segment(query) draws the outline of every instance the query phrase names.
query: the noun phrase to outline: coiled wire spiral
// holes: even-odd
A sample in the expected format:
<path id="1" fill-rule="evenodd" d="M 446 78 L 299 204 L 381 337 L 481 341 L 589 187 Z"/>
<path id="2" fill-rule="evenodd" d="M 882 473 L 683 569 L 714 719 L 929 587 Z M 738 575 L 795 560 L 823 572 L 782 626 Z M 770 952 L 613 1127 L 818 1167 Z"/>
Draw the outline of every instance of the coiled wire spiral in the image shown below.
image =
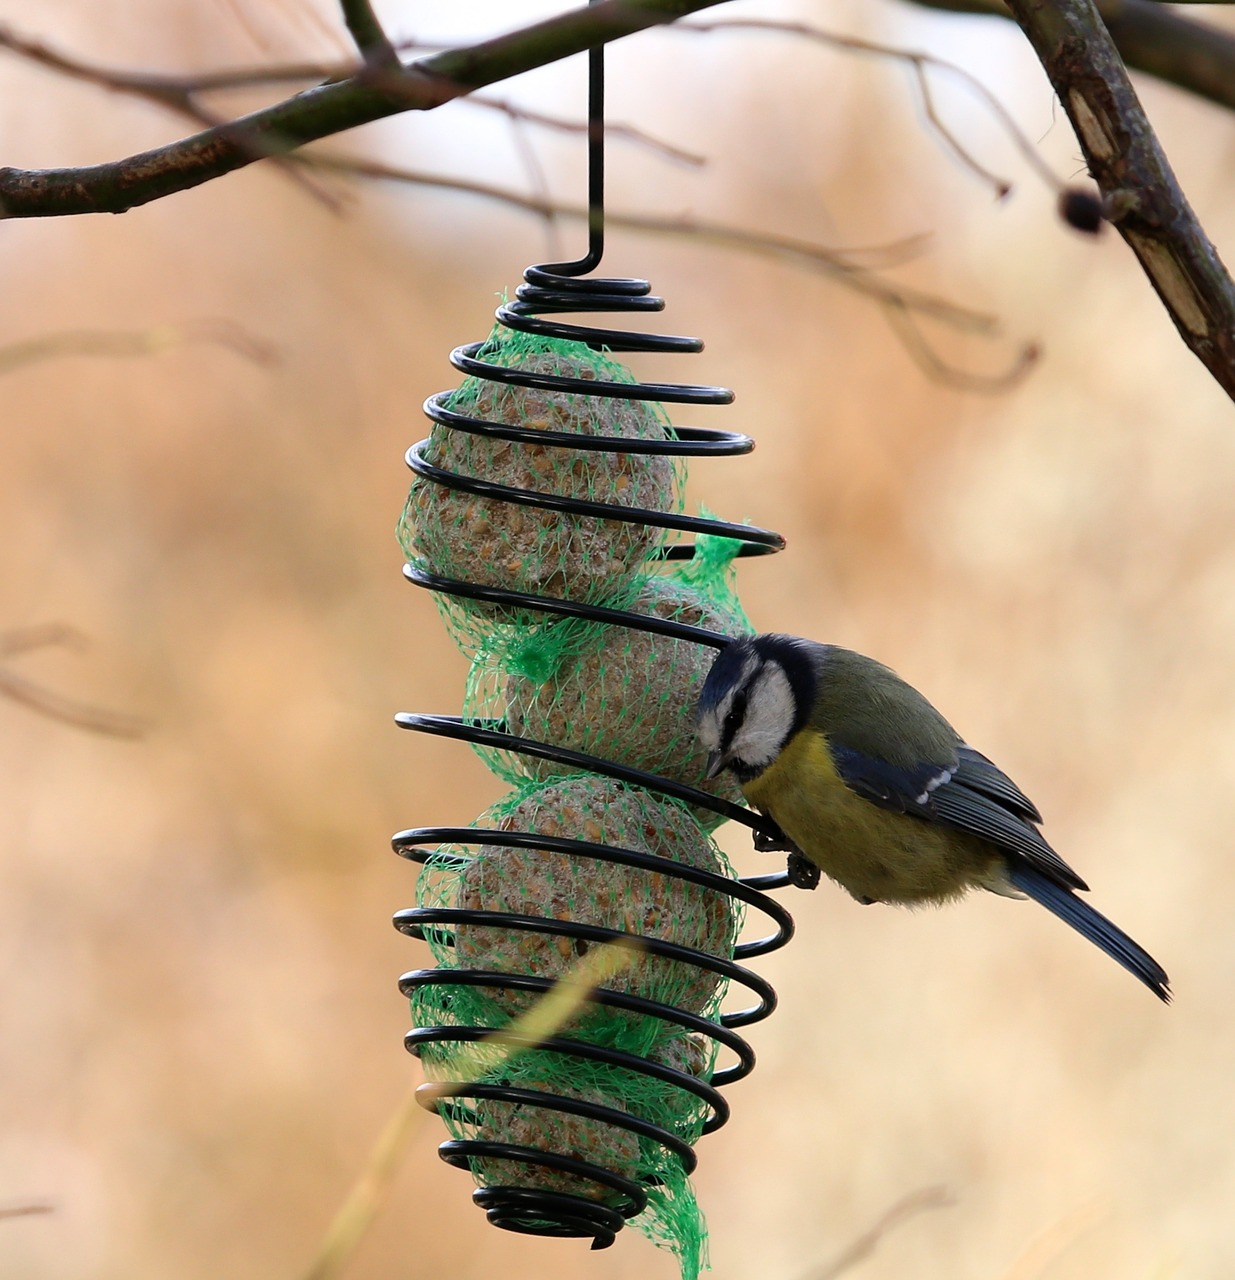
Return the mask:
<path id="1" fill-rule="evenodd" d="M 733 880 L 665 858 L 601 843 L 525 832 L 450 826 L 408 829 L 392 837 L 395 853 L 423 865 L 437 844 L 489 845 L 540 850 L 649 870 L 740 901 L 766 916 L 771 932 L 736 946 L 733 960 L 655 938 L 638 936 L 638 943 L 652 955 L 696 966 L 747 989 L 755 1002 L 715 1020 L 637 995 L 597 989 L 591 998 L 608 1007 L 661 1020 L 719 1043 L 734 1059 L 706 1081 L 662 1063 L 559 1035 L 537 1044 L 539 1050 L 624 1068 L 701 1098 L 709 1110 L 703 1133 L 725 1124 L 730 1109 L 718 1089 L 748 1075 L 755 1055 L 737 1030 L 766 1018 L 776 1006 L 776 993 L 766 981 L 739 963 L 780 949 L 794 933 L 791 915 L 763 892 L 792 883 L 787 872 Z M 546 318 L 569 313 L 647 313 L 664 309 L 644 279 L 583 277 L 598 266 L 603 252 L 601 132 L 593 128 L 590 144 L 590 245 L 581 261 L 529 267 L 514 301 L 500 307 L 496 317 L 505 327 L 616 352 L 694 353 L 703 349 L 699 339 L 592 327 Z M 591 1238 L 595 1249 L 609 1246 L 622 1226 L 648 1204 L 643 1184 L 580 1158 L 515 1144 L 478 1139 L 444 1141 L 438 1152 L 447 1163 L 462 1168 L 486 1157 L 582 1177 L 606 1189 L 605 1203 L 580 1196 L 518 1186 L 479 1187 L 472 1197 L 498 1227 L 527 1234 Z M 784 546 L 780 535 L 761 528 L 510 487 L 445 469 L 425 461 L 426 439 L 408 449 L 406 463 L 421 480 L 483 497 L 586 517 L 739 539 L 743 556 L 771 553 Z M 455 716 L 399 713 L 399 727 L 575 766 L 713 811 L 749 827 L 770 848 L 778 834 L 757 814 L 691 786 L 575 751 L 509 734 L 501 723 L 476 724 Z M 450 391 L 431 396 L 423 406 L 427 416 L 442 427 L 535 446 L 674 456 L 731 456 L 748 453 L 755 443 L 745 434 L 678 426 L 666 440 L 587 435 L 483 421 L 450 410 Z M 582 1117 L 658 1142 L 691 1173 L 697 1161 L 692 1147 L 668 1130 L 613 1107 L 497 1083 L 421 1085 L 420 1100 L 429 1109 L 460 1108 L 484 1098 Z M 667 619 L 443 577 L 408 563 L 403 573 L 414 585 L 456 597 L 631 627 L 722 649 L 729 639 L 719 633 Z M 733 392 L 714 386 L 606 382 L 498 366 L 481 358 L 482 342 L 454 349 L 450 362 L 465 375 L 519 386 L 599 396 L 693 405 L 731 404 Z M 632 935 L 576 921 L 452 907 L 416 907 L 395 914 L 395 928 L 418 939 L 462 926 L 491 926 L 596 944 Z M 399 981 L 405 996 L 428 986 L 462 986 L 539 993 L 553 985 L 549 978 L 462 968 L 409 971 Z M 427 1026 L 409 1030 L 404 1043 L 414 1055 L 427 1043 L 478 1041 L 495 1029 L 481 1026 Z M 593 50 L 589 114 L 594 124 L 604 107 L 599 52 Z M 665 560 L 689 559 L 694 544 L 679 543 L 660 551 Z"/>

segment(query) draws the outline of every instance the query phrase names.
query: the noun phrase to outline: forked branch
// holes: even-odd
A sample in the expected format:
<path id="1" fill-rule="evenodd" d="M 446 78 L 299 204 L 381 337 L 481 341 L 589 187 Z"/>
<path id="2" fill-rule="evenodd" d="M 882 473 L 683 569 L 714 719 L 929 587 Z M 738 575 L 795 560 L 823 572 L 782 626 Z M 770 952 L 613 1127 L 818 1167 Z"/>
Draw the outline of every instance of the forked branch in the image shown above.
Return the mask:
<path id="1" fill-rule="evenodd" d="M 1123 63 L 1093 0 L 1009 0 L 1010 9 L 1032 44 L 1073 125 L 1090 171 L 1103 194 L 1105 214 L 1134 252 L 1184 340 L 1228 395 L 1235 399 L 1235 284 L 1185 197 L 1139 101 Z"/>

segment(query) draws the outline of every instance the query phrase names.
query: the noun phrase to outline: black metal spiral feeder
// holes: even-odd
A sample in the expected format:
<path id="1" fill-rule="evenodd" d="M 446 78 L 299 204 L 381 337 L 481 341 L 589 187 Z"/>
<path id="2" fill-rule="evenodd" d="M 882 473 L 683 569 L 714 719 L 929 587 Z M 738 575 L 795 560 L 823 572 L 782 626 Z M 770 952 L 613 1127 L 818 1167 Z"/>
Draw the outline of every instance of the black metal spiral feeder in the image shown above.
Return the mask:
<path id="1" fill-rule="evenodd" d="M 790 914 L 763 892 L 791 884 L 787 871 L 735 880 L 665 858 L 593 841 L 515 831 L 451 826 L 405 829 L 391 843 L 398 854 L 423 865 L 439 843 L 546 850 L 655 872 L 737 900 L 768 918 L 770 932 L 736 946 L 732 959 L 652 937 L 636 937 L 649 954 L 698 967 L 746 989 L 755 1000 L 747 1007 L 711 1018 L 636 995 L 600 989 L 591 997 L 598 1004 L 655 1019 L 719 1043 L 729 1061 L 706 1081 L 670 1065 L 558 1034 L 538 1044 L 538 1050 L 623 1068 L 695 1095 L 709 1110 L 703 1133 L 725 1124 L 730 1110 L 719 1090 L 751 1072 L 755 1053 L 736 1031 L 768 1017 L 777 1002 L 772 986 L 740 963 L 784 947 L 794 932 Z M 570 341 L 613 352 L 695 353 L 703 349 L 699 339 L 589 327 L 550 318 L 572 312 L 659 312 L 664 306 L 645 280 L 590 277 L 603 255 L 603 49 L 595 49 L 589 62 L 589 253 L 579 261 L 529 267 L 515 300 L 497 309 L 497 320 L 508 329 Z M 473 1198 L 498 1227 L 527 1234 L 591 1239 L 593 1248 L 608 1247 L 626 1221 L 644 1210 L 648 1188 L 639 1182 L 577 1157 L 506 1142 L 451 1139 L 440 1144 L 441 1159 L 460 1168 L 486 1157 L 585 1178 L 605 1189 L 604 1200 L 523 1186 L 484 1186 Z M 581 768 L 721 815 L 749 827 L 762 847 L 773 847 L 777 833 L 756 813 L 687 785 L 590 755 L 507 733 L 502 723 L 474 723 L 457 716 L 400 713 L 399 727 Z M 586 517 L 736 539 L 742 556 L 768 554 L 784 546 L 779 534 L 750 526 L 522 489 L 444 469 L 425 460 L 426 439 L 408 449 L 406 463 L 423 481 L 491 499 Z M 450 391 L 429 397 L 425 414 L 444 428 L 535 446 L 684 457 L 732 456 L 748 453 L 755 443 L 746 435 L 695 427 L 675 427 L 669 439 L 655 440 L 543 430 L 470 418 L 449 409 Z M 408 563 L 403 573 L 413 584 L 448 596 L 647 631 L 721 649 L 729 639 L 715 631 L 660 617 L 442 577 Z M 422 1086 L 422 1105 L 435 1110 L 487 1099 L 581 1117 L 660 1143 L 689 1175 L 697 1163 L 693 1148 L 677 1135 L 628 1112 L 579 1098 L 555 1096 L 502 1083 L 462 1082 Z M 732 391 L 706 385 L 606 382 L 499 366 L 481 358 L 479 341 L 453 350 L 450 362 L 464 374 L 489 381 L 596 396 L 693 405 L 731 404 Z M 424 939 L 428 928 L 440 937 L 462 926 L 492 925 L 590 945 L 633 936 L 579 921 L 455 907 L 420 907 L 399 911 L 393 922 L 403 934 Z M 463 968 L 441 968 L 410 971 L 399 982 L 405 996 L 427 987 L 472 987 L 539 993 L 553 986 L 550 978 Z M 404 1044 L 415 1055 L 427 1044 L 480 1042 L 496 1028 L 485 1026 L 421 1026 L 408 1031 Z M 678 543 L 659 551 L 663 559 L 690 560 L 694 543 Z"/>

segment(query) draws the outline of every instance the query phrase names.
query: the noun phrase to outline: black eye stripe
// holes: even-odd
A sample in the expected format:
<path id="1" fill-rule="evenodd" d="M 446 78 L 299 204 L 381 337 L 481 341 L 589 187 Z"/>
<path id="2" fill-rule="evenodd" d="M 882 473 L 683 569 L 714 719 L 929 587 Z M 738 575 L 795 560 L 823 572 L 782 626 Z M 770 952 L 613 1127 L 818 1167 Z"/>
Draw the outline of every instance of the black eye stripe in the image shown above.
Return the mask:
<path id="1" fill-rule="evenodd" d="M 734 736 L 745 716 L 747 708 L 747 693 L 743 688 L 735 694 L 723 723 L 723 746 L 727 748 L 731 743 Z"/>

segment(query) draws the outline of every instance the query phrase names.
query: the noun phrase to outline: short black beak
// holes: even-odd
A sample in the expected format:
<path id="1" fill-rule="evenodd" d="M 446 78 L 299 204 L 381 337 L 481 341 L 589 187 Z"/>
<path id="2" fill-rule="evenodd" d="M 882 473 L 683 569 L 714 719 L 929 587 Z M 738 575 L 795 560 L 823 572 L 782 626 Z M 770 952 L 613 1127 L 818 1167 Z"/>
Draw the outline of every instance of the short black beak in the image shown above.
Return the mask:
<path id="1" fill-rule="evenodd" d="M 722 752 L 718 749 L 708 753 L 706 779 L 710 781 L 715 779 L 725 768 L 726 762 Z"/>

